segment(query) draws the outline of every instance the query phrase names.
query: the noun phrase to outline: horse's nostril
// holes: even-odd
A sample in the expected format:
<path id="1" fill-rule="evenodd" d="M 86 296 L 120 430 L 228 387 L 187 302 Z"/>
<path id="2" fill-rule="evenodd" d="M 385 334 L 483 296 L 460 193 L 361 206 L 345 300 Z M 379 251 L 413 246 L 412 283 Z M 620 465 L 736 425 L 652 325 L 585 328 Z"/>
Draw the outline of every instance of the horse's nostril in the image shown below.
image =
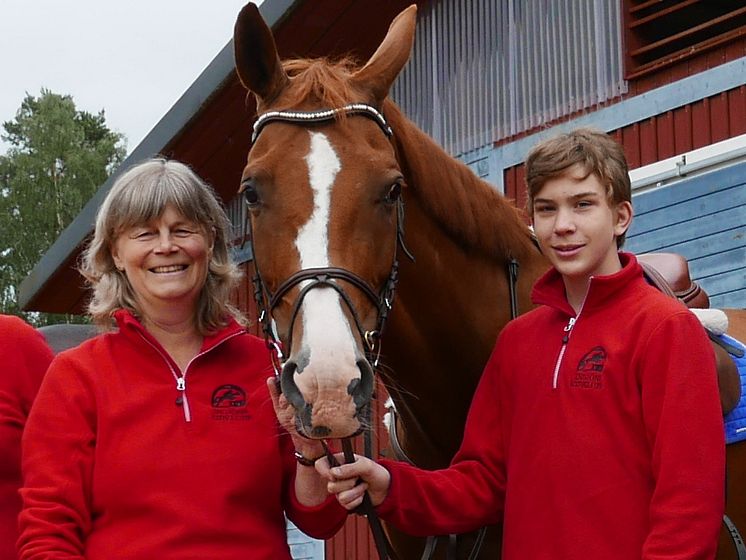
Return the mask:
<path id="1" fill-rule="evenodd" d="M 352 380 L 351 380 L 348 386 L 347 390 L 348 394 L 352 395 L 354 396 L 359 387 L 361 382 L 361 378 L 356 378 Z"/>
<path id="2" fill-rule="evenodd" d="M 348 394 L 352 396 L 356 407 L 359 409 L 369 403 L 373 392 L 373 372 L 371 367 L 367 360 L 358 360 L 357 365 L 362 377 L 351 380 L 347 389 Z"/>
<path id="3" fill-rule="evenodd" d="M 280 377 L 280 383 L 282 392 L 297 411 L 302 411 L 306 405 L 306 403 L 301 392 L 295 383 L 293 377 L 297 367 L 295 363 L 291 361 L 289 361 L 283 366 Z"/>

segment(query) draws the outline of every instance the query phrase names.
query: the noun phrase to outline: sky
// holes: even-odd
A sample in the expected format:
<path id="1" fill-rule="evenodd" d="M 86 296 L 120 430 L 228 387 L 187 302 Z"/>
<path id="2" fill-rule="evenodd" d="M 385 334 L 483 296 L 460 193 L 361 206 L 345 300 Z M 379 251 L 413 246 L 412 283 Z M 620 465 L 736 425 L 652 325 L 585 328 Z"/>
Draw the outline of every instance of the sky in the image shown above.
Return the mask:
<path id="1" fill-rule="evenodd" d="M 78 109 L 96 113 L 103 109 L 108 127 L 126 135 L 128 152 L 135 148 L 230 40 L 236 16 L 246 0 L 0 0 L 0 123 L 13 119 L 26 93 L 38 96 L 42 88 L 72 96 Z M 5 153 L 8 145 L 0 140 L 0 153 Z"/>

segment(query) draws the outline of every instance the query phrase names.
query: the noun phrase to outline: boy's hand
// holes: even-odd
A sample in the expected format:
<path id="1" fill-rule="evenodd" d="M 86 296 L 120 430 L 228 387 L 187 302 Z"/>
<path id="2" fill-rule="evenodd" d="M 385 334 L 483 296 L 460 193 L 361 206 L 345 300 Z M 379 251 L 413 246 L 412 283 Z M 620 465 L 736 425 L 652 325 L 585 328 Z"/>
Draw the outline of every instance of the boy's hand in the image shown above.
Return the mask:
<path id="1" fill-rule="evenodd" d="M 328 492 L 336 495 L 340 504 L 347 510 L 354 510 L 362 503 L 364 492 L 368 490 L 373 506 L 377 506 L 381 504 L 387 495 L 390 487 L 390 475 L 389 471 L 377 463 L 363 456 L 355 455 L 355 462 L 330 468 L 327 457 L 317 461 L 315 466 L 318 473 L 323 477 L 328 480 L 327 487 Z M 342 454 L 336 456 L 339 461 L 345 460 Z"/>

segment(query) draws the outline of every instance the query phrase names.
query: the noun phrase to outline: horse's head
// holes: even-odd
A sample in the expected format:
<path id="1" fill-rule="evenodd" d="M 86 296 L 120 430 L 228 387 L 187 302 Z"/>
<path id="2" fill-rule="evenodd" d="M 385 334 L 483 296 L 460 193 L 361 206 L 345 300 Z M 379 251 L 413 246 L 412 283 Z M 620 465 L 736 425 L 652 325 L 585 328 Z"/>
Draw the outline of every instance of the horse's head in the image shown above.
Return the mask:
<path id="1" fill-rule="evenodd" d="M 242 177 L 241 190 L 249 208 L 255 263 L 266 298 L 266 308 L 286 352 L 280 375 L 282 391 L 295 410 L 298 429 L 310 438 L 348 437 L 361 429 L 360 413 L 369 405 L 374 385 L 372 359 L 395 279 L 400 199 L 404 181 L 389 137 L 390 131 L 380 112 L 391 85 L 406 62 L 412 47 L 416 9 L 413 5 L 395 19 L 377 52 L 360 68 L 348 61 L 304 60 L 281 64 L 271 32 L 252 3 L 240 12 L 235 29 L 234 42 L 236 66 L 241 83 L 256 96 L 258 116 L 253 142 Z"/>

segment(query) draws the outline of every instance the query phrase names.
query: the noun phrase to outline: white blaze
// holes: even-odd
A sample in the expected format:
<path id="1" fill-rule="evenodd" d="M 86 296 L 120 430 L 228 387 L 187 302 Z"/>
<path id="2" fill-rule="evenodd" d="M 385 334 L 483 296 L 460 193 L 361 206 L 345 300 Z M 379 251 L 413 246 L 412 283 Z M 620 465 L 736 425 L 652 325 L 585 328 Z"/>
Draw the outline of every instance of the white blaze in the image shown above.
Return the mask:
<path id="1" fill-rule="evenodd" d="M 312 368 L 333 367 L 337 369 L 355 367 L 354 339 L 337 292 L 330 288 L 314 288 L 307 293 L 303 303 L 303 335 L 301 351 L 306 353 Z M 300 258 L 301 269 L 330 266 L 328 236 L 332 185 L 341 167 L 340 161 L 324 133 L 311 133 L 310 151 L 305 159 L 308 165 L 310 185 L 313 191 L 314 207 L 308 222 L 299 229 L 296 245 Z M 301 289 L 310 282 L 305 280 L 301 285 Z"/>

